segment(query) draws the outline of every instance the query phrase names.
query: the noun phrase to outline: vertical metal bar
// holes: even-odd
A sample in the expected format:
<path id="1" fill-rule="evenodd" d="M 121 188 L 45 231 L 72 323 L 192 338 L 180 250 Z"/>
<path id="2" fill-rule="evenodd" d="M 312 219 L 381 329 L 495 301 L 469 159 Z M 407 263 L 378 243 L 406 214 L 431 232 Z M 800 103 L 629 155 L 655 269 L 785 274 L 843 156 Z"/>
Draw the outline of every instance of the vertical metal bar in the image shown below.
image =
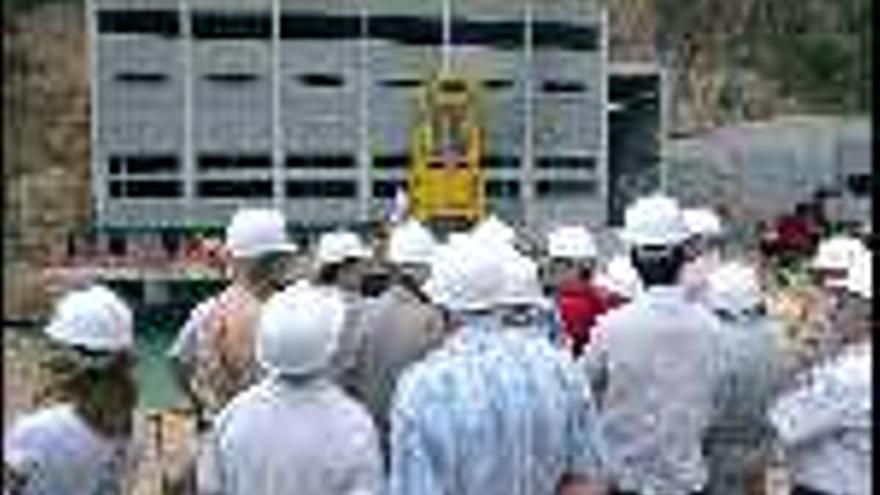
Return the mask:
<path id="1" fill-rule="evenodd" d="M 524 60 L 522 69 L 524 93 L 524 126 L 521 161 L 521 196 L 524 206 L 524 219 L 527 226 L 533 227 L 535 222 L 534 159 L 534 88 L 533 79 L 534 75 L 533 30 L 533 20 L 534 16 L 532 0 L 525 0 L 524 21 Z"/>
<path id="2" fill-rule="evenodd" d="M 94 204 L 93 220 L 99 223 L 104 221 L 106 208 L 108 179 L 108 174 L 103 166 L 99 161 L 102 155 L 98 150 L 99 141 L 98 137 L 99 127 L 99 86 L 101 82 L 99 71 L 97 43 L 98 45 L 98 33 L 96 20 L 97 12 L 93 0 L 88 0 L 85 14 L 89 40 L 89 53 L 91 70 L 90 103 L 90 159 L 92 175 L 92 192 Z"/>
<path id="3" fill-rule="evenodd" d="M 368 221 L 370 212 L 370 178 L 371 162 L 369 121 L 370 117 L 369 102 L 370 81 L 369 66 L 370 59 L 369 44 L 369 0 L 360 0 L 359 9 L 361 28 L 357 65 L 359 78 L 358 96 L 359 114 L 358 120 L 359 140 L 358 166 L 359 174 L 358 200 L 359 204 L 359 214 L 361 221 Z"/>
<path id="4" fill-rule="evenodd" d="M 668 138 L 671 121 L 671 113 L 672 107 L 671 103 L 672 89 L 671 83 L 672 79 L 672 75 L 670 70 L 666 65 L 662 65 L 658 68 L 659 82 L 659 91 L 660 99 L 658 141 L 659 149 L 659 158 L 660 162 L 656 165 L 659 167 L 659 188 L 662 190 L 667 190 L 668 185 Z"/>
<path id="5" fill-rule="evenodd" d="M 601 225 L 608 226 L 610 217 L 609 212 L 610 177 L 609 170 L 609 89 L 610 74 L 609 67 L 609 26 L 608 9 L 600 7 L 599 17 L 600 43 L 599 65 L 598 70 L 600 82 L 600 144 L 598 161 L 599 181 L 599 198 L 597 202 L 600 206 L 601 215 Z"/>
<path id="6" fill-rule="evenodd" d="M 183 106 L 184 118 L 184 140 L 183 159 L 184 181 L 184 223 L 191 223 L 194 217 L 195 195 L 195 178 L 196 174 L 194 145 L 193 140 L 194 125 L 193 110 L 194 103 L 193 80 L 193 61 L 191 15 L 191 11 L 188 0 L 180 0 L 181 38 L 183 45 L 182 53 L 184 66 L 184 102 Z"/>
<path id="7" fill-rule="evenodd" d="M 452 0 L 443 0 L 442 9 L 442 30 L 441 65 L 443 73 L 447 73 L 451 70 L 452 28 Z"/>
<path id="8" fill-rule="evenodd" d="M 271 84 L 272 96 L 272 162 L 273 184 L 273 206 L 282 211 L 285 203 L 284 192 L 284 153 L 281 121 L 282 117 L 281 92 L 281 82 L 282 84 L 280 57 L 281 47 L 280 24 L 281 13 L 280 0 L 272 0 L 272 80 Z"/>

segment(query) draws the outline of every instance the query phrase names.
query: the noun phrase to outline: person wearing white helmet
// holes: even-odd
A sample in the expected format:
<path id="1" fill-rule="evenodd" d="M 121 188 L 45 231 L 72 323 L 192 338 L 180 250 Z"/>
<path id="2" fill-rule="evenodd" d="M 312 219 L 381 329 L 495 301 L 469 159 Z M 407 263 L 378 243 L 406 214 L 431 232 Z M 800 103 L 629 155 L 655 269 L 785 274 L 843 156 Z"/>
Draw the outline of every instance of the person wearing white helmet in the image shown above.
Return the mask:
<path id="1" fill-rule="evenodd" d="M 591 333 L 597 318 L 611 308 L 605 293 L 595 285 L 594 273 L 597 265 L 598 251 L 592 234 L 584 227 L 578 225 L 560 226 L 548 234 L 548 251 L 551 273 L 555 274 L 556 302 L 566 340 L 566 345 L 575 357 L 580 356 L 585 345 L 589 342 Z"/>
<path id="2" fill-rule="evenodd" d="M 262 308 L 256 339 L 256 356 L 264 371 L 264 378 L 234 398 L 218 415 L 200 460 L 199 493 L 205 495 L 278 495 L 294 493 L 301 495 L 378 495 L 382 488 L 380 459 L 375 428 L 366 410 L 337 386 L 331 378 L 331 359 L 337 345 L 345 317 L 345 306 L 338 292 L 300 282 L 271 297 Z"/>
<path id="3" fill-rule="evenodd" d="M 369 258 L 371 253 L 356 233 L 341 228 L 333 231 L 322 233 L 314 252 L 314 260 L 317 271 L 314 281 L 315 285 L 331 288 L 337 291 L 344 300 L 346 314 L 340 341 L 332 361 L 335 379 L 349 394 L 357 394 L 358 368 L 359 351 L 364 342 L 363 328 L 360 323 L 366 302 L 361 290 L 363 264 Z"/>
<path id="4" fill-rule="evenodd" d="M 551 299 L 544 295 L 540 279 L 539 268 L 536 262 L 512 248 L 507 248 L 496 253 L 504 259 L 505 286 L 498 300 L 498 311 L 500 312 L 502 325 L 522 331 L 533 331 L 543 336 L 555 345 L 563 345 L 562 322 L 558 310 Z"/>
<path id="5" fill-rule="evenodd" d="M 491 214 L 476 225 L 469 233 L 471 237 L 479 242 L 497 246 L 511 246 L 516 242 L 517 238 L 515 230 L 495 215 Z"/>
<path id="6" fill-rule="evenodd" d="M 709 480 L 705 492 L 710 495 L 737 493 L 752 493 L 756 483 L 760 483 L 771 461 L 772 430 L 766 418 L 766 411 L 772 400 L 782 389 L 790 368 L 784 340 L 784 330 L 780 322 L 767 315 L 758 276 L 754 267 L 738 262 L 729 262 L 722 265 L 709 276 L 707 283 L 706 303 L 721 321 L 724 352 L 725 375 L 716 396 L 718 413 L 707 434 L 705 446 L 709 469 Z"/>
<path id="7" fill-rule="evenodd" d="M 49 406 L 20 418 L 4 436 L 4 493 L 25 495 L 48 494 L 82 495 L 127 493 L 132 484 L 136 457 L 133 436 L 133 412 L 136 405 L 137 393 L 133 372 L 134 358 L 133 316 L 127 305 L 111 291 L 100 285 L 74 291 L 61 298 L 45 333 L 58 356 L 51 363 L 54 374 L 52 388 L 57 387 L 60 403 Z"/>
<path id="8" fill-rule="evenodd" d="M 872 259 L 870 253 L 864 253 L 855 262 L 847 277 L 844 287 L 845 294 L 835 313 L 833 321 L 835 329 L 844 336 L 843 345 L 833 354 L 807 371 L 798 385 L 778 399 L 768 413 L 783 451 L 788 471 L 793 485 L 792 493 L 798 495 L 830 494 L 835 495 L 866 495 L 872 492 L 872 334 L 873 330 L 872 309 Z"/>
<path id="9" fill-rule="evenodd" d="M 314 255 L 318 272 L 316 282 L 322 285 L 333 285 L 350 294 L 360 293 L 360 267 L 362 262 L 370 257 L 370 252 L 359 237 L 353 232 L 340 229 L 325 233 L 320 236 Z"/>
<path id="10" fill-rule="evenodd" d="M 689 298 L 696 301 L 702 301 L 705 295 L 708 276 L 721 264 L 721 251 L 722 237 L 724 232 L 721 220 L 717 213 L 708 208 L 692 208 L 683 210 L 682 214 L 691 236 L 688 245 L 688 253 L 689 261 L 683 270 L 681 281 Z"/>
<path id="11" fill-rule="evenodd" d="M 513 301 L 502 256 L 485 243 L 465 238 L 440 249 L 425 290 L 437 304 L 443 306 L 449 315 L 449 335 L 441 346 L 405 370 L 397 385 L 391 409 L 391 455 L 388 495 L 426 495 L 430 494 L 487 495 L 573 493 L 596 494 L 604 472 L 604 447 L 587 385 L 568 357 L 538 333 L 504 326 L 498 306 Z"/>
<path id="12" fill-rule="evenodd" d="M 835 329 L 831 319 L 837 305 L 847 294 L 846 286 L 849 275 L 858 260 L 869 253 L 866 246 L 856 238 L 841 235 L 824 239 L 820 243 L 810 265 L 815 284 L 808 293 L 809 313 L 797 336 L 802 345 L 800 358 L 806 367 L 835 351 L 840 344 L 840 333 Z"/>
<path id="13" fill-rule="evenodd" d="M 177 373 L 179 382 L 190 397 L 202 426 L 233 396 L 258 379 L 258 368 L 253 357 L 253 337 L 261 303 L 286 283 L 293 255 L 298 248 L 287 237 L 284 217 L 279 211 L 268 209 L 241 209 L 235 213 L 226 229 L 225 249 L 231 273 L 231 284 L 220 293 L 207 299 L 194 308 L 169 351 L 169 355 Z"/>
<path id="14" fill-rule="evenodd" d="M 627 208 L 622 236 L 630 248 L 632 261 L 644 285 L 644 290 L 629 303 L 611 311 L 599 318 L 590 344 L 585 347 L 582 363 L 596 396 L 610 452 L 613 482 L 617 493 L 684 495 L 701 492 L 706 486 L 708 473 L 702 450 L 703 438 L 714 412 L 713 396 L 721 380 L 719 328 L 716 318 L 704 308 L 687 300 L 678 279 L 686 260 L 686 244 L 690 236 L 677 201 L 656 193 L 638 200 Z"/>
<path id="15" fill-rule="evenodd" d="M 366 302 L 359 323 L 361 329 L 356 333 L 364 337 L 359 350 L 355 372 L 353 394 L 365 404 L 372 415 L 379 431 L 383 454 L 387 459 L 390 424 L 388 416 L 392 394 L 399 375 L 406 366 L 422 358 L 427 352 L 440 344 L 445 334 L 443 314 L 431 304 L 421 287 L 430 274 L 430 266 L 437 245 L 430 231 L 417 221 L 410 220 L 392 229 L 389 240 L 388 255 L 392 272 L 391 286 L 377 299 Z"/>

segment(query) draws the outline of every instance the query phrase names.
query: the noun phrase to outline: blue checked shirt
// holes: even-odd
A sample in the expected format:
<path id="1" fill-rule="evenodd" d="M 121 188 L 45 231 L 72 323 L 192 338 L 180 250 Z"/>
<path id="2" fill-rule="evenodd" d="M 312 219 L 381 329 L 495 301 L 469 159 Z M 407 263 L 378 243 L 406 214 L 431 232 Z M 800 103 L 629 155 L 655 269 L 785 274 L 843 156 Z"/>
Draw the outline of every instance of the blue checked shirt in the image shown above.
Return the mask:
<path id="1" fill-rule="evenodd" d="M 564 474 L 583 475 L 593 480 L 605 477 L 605 454 L 597 417 L 586 381 L 580 377 L 571 360 L 540 333 L 501 328 L 500 320 L 492 315 L 466 319 L 462 328 L 440 348 L 406 371 L 398 385 L 392 407 L 390 495 L 553 495 Z"/>

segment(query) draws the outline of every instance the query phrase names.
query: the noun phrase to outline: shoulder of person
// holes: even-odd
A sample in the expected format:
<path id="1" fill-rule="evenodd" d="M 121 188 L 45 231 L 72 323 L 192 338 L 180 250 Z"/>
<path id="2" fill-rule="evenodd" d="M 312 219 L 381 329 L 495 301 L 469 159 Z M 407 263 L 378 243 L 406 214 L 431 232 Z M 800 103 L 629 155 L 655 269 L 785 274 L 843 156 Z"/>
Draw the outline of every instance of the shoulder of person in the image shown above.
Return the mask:
<path id="1" fill-rule="evenodd" d="M 76 425 L 75 413 L 70 405 L 62 404 L 36 411 L 20 418 L 9 432 L 9 437 L 27 437 L 39 435 L 50 435 L 60 433 Z"/>
<path id="2" fill-rule="evenodd" d="M 4 443 L 4 459 L 15 469 L 21 468 L 20 464 L 33 462 L 56 447 L 56 443 L 67 439 L 74 430 L 80 426 L 70 405 L 64 404 L 36 411 L 19 419 L 5 436 Z"/>

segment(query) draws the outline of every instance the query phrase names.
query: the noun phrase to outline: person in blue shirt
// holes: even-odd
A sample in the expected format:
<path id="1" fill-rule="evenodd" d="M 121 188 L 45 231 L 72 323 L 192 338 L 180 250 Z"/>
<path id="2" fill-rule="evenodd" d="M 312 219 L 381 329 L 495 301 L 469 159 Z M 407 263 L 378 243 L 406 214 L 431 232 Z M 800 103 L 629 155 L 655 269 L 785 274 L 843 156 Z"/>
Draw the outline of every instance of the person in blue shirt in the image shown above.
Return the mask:
<path id="1" fill-rule="evenodd" d="M 464 238 L 440 251 L 425 289 L 435 303 L 447 309 L 452 333 L 440 348 L 406 370 L 395 391 L 391 412 L 391 457 L 388 494 L 393 495 L 554 495 L 558 493 L 598 494 L 604 491 L 605 456 L 601 432 L 586 380 L 581 377 L 570 358 L 549 342 L 544 334 L 504 324 L 499 309 L 506 286 L 505 258 L 472 238 Z"/>

